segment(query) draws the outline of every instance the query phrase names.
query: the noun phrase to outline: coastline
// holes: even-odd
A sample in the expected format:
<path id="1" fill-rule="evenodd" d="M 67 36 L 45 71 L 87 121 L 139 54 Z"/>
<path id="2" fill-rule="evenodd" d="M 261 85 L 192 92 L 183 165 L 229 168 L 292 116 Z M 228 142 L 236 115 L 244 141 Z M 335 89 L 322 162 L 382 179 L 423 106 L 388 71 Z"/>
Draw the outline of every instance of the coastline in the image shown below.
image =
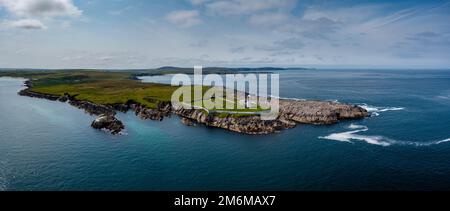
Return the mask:
<path id="1" fill-rule="evenodd" d="M 162 102 L 158 103 L 156 108 L 149 108 L 137 102 L 130 100 L 123 104 L 103 105 L 76 99 L 76 95 L 72 96 L 67 93 L 63 95 L 56 95 L 34 92 L 29 89 L 33 86 L 31 80 L 27 79 L 24 84 L 26 88 L 19 91 L 18 95 L 50 100 L 55 101 L 66 102 L 73 106 L 83 110 L 88 114 L 102 117 L 106 116 L 111 118 L 101 118 L 107 120 L 111 122 L 105 122 L 104 126 L 96 129 L 104 129 L 109 131 L 113 134 L 119 134 L 125 127 L 120 120 L 115 119 L 116 111 L 123 112 L 133 111 L 138 118 L 160 121 L 172 115 L 176 115 L 180 117 L 182 123 L 188 126 L 199 124 L 209 127 L 225 129 L 231 131 L 251 135 L 261 135 L 275 133 L 287 129 L 293 128 L 300 124 L 328 125 L 337 123 L 342 120 L 361 119 L 369 116 L 369 112 L 360 106 L 336 102 L 322 101 L 310 101 L 306 100 L 302 101 L 285 99 L 280 99 L 280 114 L 276 120 L 262 120 L 257 116 L 248 116 L 236 117 L 232 115 L 220 116 L 194 109 L 174 109 L 171 104 Z M 91 125 L 94 127 L 95 120 Z"/>

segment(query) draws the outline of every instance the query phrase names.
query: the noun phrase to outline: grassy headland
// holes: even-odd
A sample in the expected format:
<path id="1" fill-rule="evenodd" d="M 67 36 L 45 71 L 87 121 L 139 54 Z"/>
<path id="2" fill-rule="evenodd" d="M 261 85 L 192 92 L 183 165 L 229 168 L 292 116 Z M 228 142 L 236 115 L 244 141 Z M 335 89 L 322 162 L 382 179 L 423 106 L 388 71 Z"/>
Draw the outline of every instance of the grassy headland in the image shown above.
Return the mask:
<path id="1" fill-rule="evenodd" d="M 157 105 L 163 102 L 170 102 L 172 94 L 178 87 L 163 84 L 149 83 L 143 83 L 136 79 L 136 75 L 142 75 L 143 71 L 112 71 L 90 70 L 59 70 L 37 71 L 24 71 L 14 70 L 12 71 L 0 71 L 0 76 L 21 77 L 29 79 L 32 85 L 30 91 L 37 93 L 61 96 L 68 94 L 75 97 L 78 100 L 87 101 L 101 105 L 109 105 L 124 104 L 130 101 L 136 102 L 149 108 L 157 108 Z M 238 109 L 236 105 L 234 109 L 227 109 L 213 110 L 220 112 L 220 116 L 232 115 L 233 116 L 247 116 L 243 112 L 258 111 L 262 111 L 262 109 Z M 168 68 L 163 73 L 179 73 Z M 202 93 L 208 91 L 211 87 L 203 86 Z M 198 99 L 193 99 L 193 101 L 198 101 Z"/>

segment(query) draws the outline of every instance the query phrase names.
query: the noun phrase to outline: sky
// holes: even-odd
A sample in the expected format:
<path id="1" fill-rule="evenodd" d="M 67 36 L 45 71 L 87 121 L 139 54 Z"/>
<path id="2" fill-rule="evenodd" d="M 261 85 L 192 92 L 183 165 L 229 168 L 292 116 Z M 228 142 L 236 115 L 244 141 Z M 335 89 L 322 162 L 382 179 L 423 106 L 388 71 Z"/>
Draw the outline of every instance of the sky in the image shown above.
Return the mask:
<path id="1" fill-rule="evenodd" d="M 413 0 L 397 1 L 335 0 L 0 0 L 0 68 L 83 68 L 136 69 L 169 66 L 191 67 L 195 65 L 231 67 L 264 67 L 268 66 L 334 68 L 450 68 L 450 0 L 422 1 Z"/>

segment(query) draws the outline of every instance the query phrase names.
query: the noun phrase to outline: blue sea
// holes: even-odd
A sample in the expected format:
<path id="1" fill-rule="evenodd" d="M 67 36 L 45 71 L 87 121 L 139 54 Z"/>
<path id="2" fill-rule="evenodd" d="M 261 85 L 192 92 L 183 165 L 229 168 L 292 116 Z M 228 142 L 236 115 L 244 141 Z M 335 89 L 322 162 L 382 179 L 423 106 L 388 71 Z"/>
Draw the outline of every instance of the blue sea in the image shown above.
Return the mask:
<path id="1" fill-rule="evenodd" d="M 251 136 L 202 126 L 190 127 L 182 125 L 176 116 L 160 122 L 139 119 L 132 113 L 121 113 L 117 116 L 126 124 L 125 135 L 116 136 L 92 129 L 89 124 L 95 118 L 67 104 L 63 103 L 18 96 L 17 91 L 23 88 L 24 79 L 0 78 L 0 190 L 320 190 L 450 190 L 450 71 L 446 70 L 290 70 L 280 72 L 280 96 L 288 98 L 330 100 L 361 105 L 372 113 L 372 117 L 362 120 L 346 121 L 330 126 L 299 125 L 295 128 L 271 135 Z M 163 80 L 168 78 L 148 78 L 144 81 Z"/>

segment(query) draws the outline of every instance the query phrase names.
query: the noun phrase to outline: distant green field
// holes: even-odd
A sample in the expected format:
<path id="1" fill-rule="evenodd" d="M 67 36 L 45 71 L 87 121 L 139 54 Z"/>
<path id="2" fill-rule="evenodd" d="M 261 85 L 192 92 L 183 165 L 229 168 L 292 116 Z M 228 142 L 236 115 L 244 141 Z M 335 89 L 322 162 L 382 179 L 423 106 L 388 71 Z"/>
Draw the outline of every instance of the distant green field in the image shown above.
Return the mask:
<path id="1" fill-rule="evenodd" d="M 84 71 L 67 70 L 63 71 L 18 71 L 0 72 L 0 76 L 21 77 L 31 79 L 33 86 L 30 91 L 61 96 L 66 93 L 80 100 L 88 101 L 97 104 L 108 105 L 123 104 L 131 100 L 139 103 L 149 108 L 156 108 L 158 103 L 171 101 L 172 93 L 180 87 L 169 86 L 171 85 L 148 83 L 143 83 L 137 80 L 134 80 L 134 76 L 132 72 L 120 72 L 92 71 L 88 70 Z M 218 116 L 225 117 L 230 115 L 235 116 L 249 116 L 245 112 L 253 112 L 264 111 L 260 108 L 254 109 L 237 109 L 237 99 L 234 104 L 235 109 L 214 109 L 209 111 L 219 111 Z M 202 93 L 208 91 L 211 87 L 203 86 Z M 192 94 L 192 103 L 200 99 L 195 99 Z"/>

